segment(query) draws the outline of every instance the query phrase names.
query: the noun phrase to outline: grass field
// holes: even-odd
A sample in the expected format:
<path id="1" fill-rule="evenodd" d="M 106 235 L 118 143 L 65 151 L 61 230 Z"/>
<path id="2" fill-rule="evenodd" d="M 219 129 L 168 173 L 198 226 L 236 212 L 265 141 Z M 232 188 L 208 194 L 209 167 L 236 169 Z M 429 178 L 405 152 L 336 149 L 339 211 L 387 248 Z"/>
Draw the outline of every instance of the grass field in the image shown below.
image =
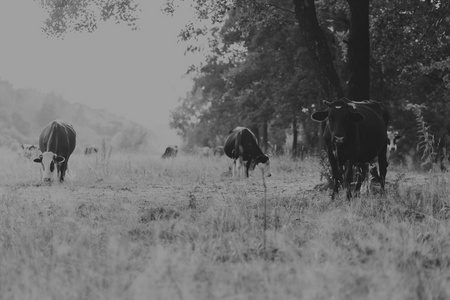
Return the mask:
<path id="1" fill-rule="evenodd" d="M 231 161 L 224 157 L 204 158 L 185 156 L 164 160 L 143 155 L 114 154 L 108 159 L 102 160 L 95 156 L 73 155 L 69 162 L 70 175 L 64 183 L 41 184 L 39 166 L 7 150 L 0 150 L 0 192 L 0 299 L 450 299 L 450 176 L 446 173 L 417 173 L 388 169 L 387 197 L 365 195 L 348 202 L 342 192 L 334 202 L 330 201 L 329 192 L 313 188 L 320 182 L 320 164 L 312 158 L 303 161 L 293 161 L 285 157 L 272 157 L 272 176 L 264 181 L 257 170 L 249 179 L 234 180 L 225 174 Z"/>

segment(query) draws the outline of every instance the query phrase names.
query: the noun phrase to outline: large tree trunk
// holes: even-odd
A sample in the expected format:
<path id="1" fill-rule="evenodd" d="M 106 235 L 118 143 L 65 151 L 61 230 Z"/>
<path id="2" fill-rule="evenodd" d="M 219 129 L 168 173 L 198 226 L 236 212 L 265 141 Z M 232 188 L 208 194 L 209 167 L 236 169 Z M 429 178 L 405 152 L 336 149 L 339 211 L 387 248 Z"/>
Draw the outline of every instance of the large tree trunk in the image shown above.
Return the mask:
<path id="1" fill-rule="evenodd" d="M 370 73 L 369 69 L 370 53 L 369 24 L 369 0 L 347 0 L 349 5 L 351 14 L 348 47 L 348 64 L 349 72 L 347 98 L 354 101 L 370 100 Z"/>
<path id="2" fill-rule="evenodd" d="M 293 0 L 295 8 L 296 19 L 298 20 L 301 34 L 306 47 L 316 70 L 319 81 L 324 97 L 331 101 L 337 98 L 342 98 L 344 95 L 333 61 L 324 33 L 319 25 L 315 7 L 314 0 Z"/>

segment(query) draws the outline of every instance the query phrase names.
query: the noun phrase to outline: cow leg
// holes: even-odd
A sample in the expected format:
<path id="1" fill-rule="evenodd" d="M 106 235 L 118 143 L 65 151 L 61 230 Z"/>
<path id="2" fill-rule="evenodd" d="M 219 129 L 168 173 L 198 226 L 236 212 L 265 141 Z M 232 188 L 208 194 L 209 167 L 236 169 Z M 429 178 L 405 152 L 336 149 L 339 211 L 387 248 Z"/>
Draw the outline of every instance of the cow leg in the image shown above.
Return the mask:
<path id="1" fill-rule="evenodd" d="M 332 170 L 333 182 L 333 189 L 331 197 L 332 200 L 334 200 L 335 196 L 338 192 L 339 184 L 342 183 L 342 173 L 337 161 L 332 150 L 332 146 L 328 147 L 327 146 L 328 152 L 328 156 L 330 164 Z"/>
<path id="2" fill-rule="evenodd" d="M 235 160 L 236 174 L 237 177 L 241 177 L 242 175 L 242 171 L 241 171 L 243 166 L 243 162 L 241 157 L 240 157 Z"/>
<path id="3" fill-rule="evenodd" d="M 237 177 L 237 171 L 238 165 L 237 167 L 238 162 L 237 160 L 239 159 L 234 159 L 233 164 L 232 172 L 232 176 L 233 178 Z"/>
<path id="4" fill-rule="evenodd" d="M 252 162 L 252 159 L 250 159 L 246 162 L 245 167 L 245 174 L 248 179 L 249 176 L 249 169 Z"/>
<path id="5" fill-rule="evenodd" d="M 63 182 L 64 180 L 64 178 L 67 166 L 67 160 L 63 162 L 62 161 L 61 165 L 58 165 L 58 172 L 60 180 L 60 182 Z"/>
<path id="6" fill-rule="evenodd" d="M 369 168 L 368 163 L 362 163 L 357 165 L 359 169 L 359 171 L 357 175 L 355 189 L 355 193 L 360 193 L 361 188 L 364 183 L 363 191 L 364 191 L 368 192 L 370 188 L 370 176 L 367 176 Z"/>
<path id="7" fill-rule="evenodd" d="M 386 177 L 388 164 L 386 155 L 387 145 L 385 145 L 378 156 L 378 162 L 380 177 L 381 193 L 384 194 L 385 186 L 385 179 Z"/>

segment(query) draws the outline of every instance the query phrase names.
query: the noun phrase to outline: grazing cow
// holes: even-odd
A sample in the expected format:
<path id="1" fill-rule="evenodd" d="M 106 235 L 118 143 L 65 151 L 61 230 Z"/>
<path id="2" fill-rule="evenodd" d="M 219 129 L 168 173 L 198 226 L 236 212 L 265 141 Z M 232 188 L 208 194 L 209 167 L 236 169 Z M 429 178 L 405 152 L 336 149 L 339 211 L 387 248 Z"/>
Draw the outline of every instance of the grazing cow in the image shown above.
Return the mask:
<path id="1" fill-rule="evenodd" d="M 216 155 L 220 156 L 224 155 L 224 147 L 222 146 L 218 146 L 214 148 L 213 155 L 216 156 Z"/>
<path id="2" fill-rule="evenodd" d="M 224 151 L 226 155 L 234 160 L 233 176 L 236 176 L 241 173 L 241 167 L 245 161 L 245 171 L 246 177 L 249 177 L 249 169 L 254 169 L 258 164 L 268 177 L 271 176 L 269 156 L 263 153 L 258 144 L 257 138 L 248 128 L 242 127 L 237 127 L 229 132 L 230 134 L 225 142 Z"/>
<path id="3" fill-rule="evenodd" d="M 44 171 L 43 178 L 44 182 L 51 182 L 53 179 L 53 173 L 55 169 L 55 165 L 60 182 L 64 181 L 65 173 L 67 169 L 69 157 L 74 151 L 76 144 L 76 133 L 72 125 L 59 120 L 57 120 L 48 124 L 42 131 L 39 138 L 39 147 L 43 152 L 39 157 L 34 160 L 34 162 L 41 163 Z"/>
<path id="4" fill-rule="evenodd" d="M 163 155 L 162 154 L 162 158 L 165 158 L 176 157 L 178 152 L 178 146 L 176 145 L 172 146 L 168 146 L 165 151 Z"/>
<path id="5" fill-rule="evenodd" d="M 85 148 L 85 155 L 95 154 L 98 153 L 98 149 L 97 147 L 89 146 Z"/>
<path id="6" fill-rule="evenodd" d="M 22 151 L 21 155 L 29 159 L 37 157 L 40 153 L 40 150 L 38 146 L 33 144 L 23 144 L 21 145 Z"/>
<path id="7" fill-rule="evenodd" d="M 387 127 L 389 120 L 389 115 L 387 109 L 382 103 L 374 101 L 353 102 L 346 99 L 342 99 L 332 102 L 324 101 L 328 108 L 327 110 L 313 113 L 310 117 L 315 121 L 322 122 L 326 122 L 323 137 L 326 144 L 329 161 L 332 169 L 333 181 L 333 191 L 331 196 L 333 200 L 340 184 L 347 189 L 347 198 L 351 199 L 350 183 L 353 177 L 353 166 L 359 166 L 362 170 L 362 179 L 357 182 L 355 190 L 359 191 L 362 182 L 367 173 L 368 164 L 377 156 L 380 173 L 381 183 L 381 189 L 383 192 L 388 163 L 386 158 L 387 146 Z"/>

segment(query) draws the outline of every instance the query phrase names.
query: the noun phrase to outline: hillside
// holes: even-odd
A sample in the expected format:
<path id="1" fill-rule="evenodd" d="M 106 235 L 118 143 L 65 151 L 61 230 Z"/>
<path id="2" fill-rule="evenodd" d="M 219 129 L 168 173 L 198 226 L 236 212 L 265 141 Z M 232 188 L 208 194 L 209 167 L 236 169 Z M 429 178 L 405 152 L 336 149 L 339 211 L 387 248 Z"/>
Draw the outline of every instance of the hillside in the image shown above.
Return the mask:
<path id="1" fill-rule="evenodd" d="M 82 151 L 87 145 L 100 146 L 103 141 L 120 151 L 145 151 L 154 149 L 155 136 L 151 131 L 138 124 L 121 117 L 112 114 L 104 110 L 93 109 L 86 105 L 66 101 L 61 96 L 50 93 L 45 94 L 32 89 L 15 89 L 8 81 L 0 80 L 0 147 L 16 149 L 23 143 L 32 143 L 37 144 L 39 135 L 43 127 L 52 120 L 59 119 L 69 122 L 73 125 L 77 133 L 77 151 Z"/>

